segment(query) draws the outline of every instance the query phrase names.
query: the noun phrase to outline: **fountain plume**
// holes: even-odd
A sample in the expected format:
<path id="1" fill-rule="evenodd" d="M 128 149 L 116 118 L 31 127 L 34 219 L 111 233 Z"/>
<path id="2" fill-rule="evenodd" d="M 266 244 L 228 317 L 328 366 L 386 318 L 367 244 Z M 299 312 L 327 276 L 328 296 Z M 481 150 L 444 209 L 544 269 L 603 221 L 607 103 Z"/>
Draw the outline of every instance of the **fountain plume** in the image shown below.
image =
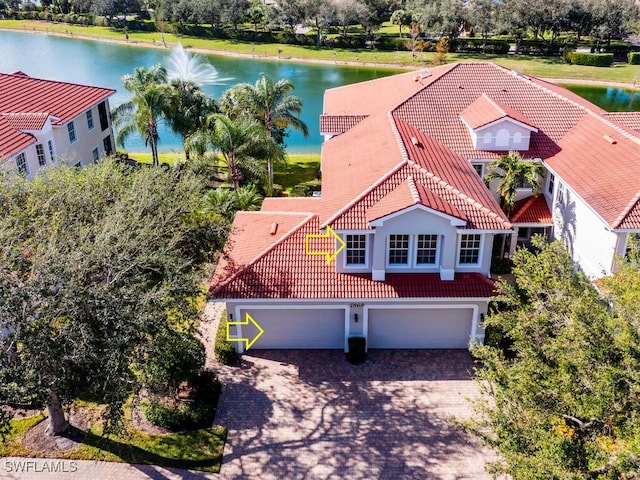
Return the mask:
<path id="1" fill-rule="evenodd" d="M 200 55 L 186 51 L 179 42 L 173 49 L 168 61 L 168 65 L 167 72 L 169 81 L 176 80 L 180 80 L 192 82 L 200 86 L 205 85 L 221 85 L 225 82 L 231 80 L 231 78 L 220 78 L 216 68 Z"/>

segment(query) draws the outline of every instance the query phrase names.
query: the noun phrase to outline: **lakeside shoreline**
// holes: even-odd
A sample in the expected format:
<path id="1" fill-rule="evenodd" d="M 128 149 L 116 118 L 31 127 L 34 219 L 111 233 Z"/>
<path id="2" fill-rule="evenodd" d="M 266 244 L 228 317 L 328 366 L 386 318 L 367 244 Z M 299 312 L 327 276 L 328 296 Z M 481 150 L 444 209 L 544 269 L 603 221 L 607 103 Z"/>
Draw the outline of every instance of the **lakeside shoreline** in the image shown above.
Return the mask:
<path id="1" fill-rule="evenodd" d="M 186 50 L 200 54 L 243 59 L 256 59 L 264 61 L 327 65 L 356 68 L 360 67 L 369 68 L 381 68 L 391 70 L 403 70 L 408 71 L 429 68 L 431 65 L 422 65 L 399 63 L 394 64 L 383 62 L 358 61 L 301 57 L 296 56 L 267 54 L 265 49 L 265 54 L 247 53 L 239 52 L 222 49 L 184 46 Z M 178 43 L 152 42 L 136 39 L 117 38 L 61 32 L 37 29 L 0 27 L 0 31 L 19 33 L 24 33 L 100 42 L 128 46 L 161 50 L 170 50 Z M 564 77 L 555 77 L 531 75 L 554 84 L 608 86 L 624 88 L 634 90 L 640 90 L 640 85 L 636 82 L 627 82 L 611 80 Z M 479 59 L 476 61 L 492 61 Z M 497 60 L 495 63 L 500 64 Z"/>

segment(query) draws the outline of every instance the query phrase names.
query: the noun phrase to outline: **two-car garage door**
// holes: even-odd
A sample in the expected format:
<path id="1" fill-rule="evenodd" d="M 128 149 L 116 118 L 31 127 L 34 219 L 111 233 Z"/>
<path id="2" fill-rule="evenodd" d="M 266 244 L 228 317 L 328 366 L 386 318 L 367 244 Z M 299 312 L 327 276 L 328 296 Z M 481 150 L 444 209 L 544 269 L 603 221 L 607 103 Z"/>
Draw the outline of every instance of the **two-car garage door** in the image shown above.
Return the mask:
<path id="1" fill-rule="evenodd" d="M 382 308 L 370 307 L 365 314 L 367 321 L 367 348 L 411 349 L 468 348 L 474 312 L 473 308 L 418 308 Z M 343 349 L 345 345 L 345 308 L 325 308 L 291 309 L 258 307 L 254 309 L 240 309 L 241 318 L 245 318 L 246 311 L 255 319 L 265 331 L 250 349 Z M 246 338 L 254 338 L 257 332 L 253 327 L 242 326 L 242 336 Z"/>
<path id="2" fill-rule="evenodd" d="M 445 309 L 441 308 L 383 309 L 372 309 L 368 310 L 368 348 L 377 348 L 423 349 L 434 348 L 468 348 L 472 324 L 473 310 L 469 308 L 455 308 Z"/>
<path id="3" fill-rule="evenodd" d="M 343 349 L 345 340 L 345 308 L 337 308 L 279 309 L 255 309 L 241 310 L 242 318 L 247 311 L 257 323 L 263 328 L 264 332 L 250 349 Z M 244 326 L 242 331 L 243 337 L 254 338 L 256 330 Z"/>

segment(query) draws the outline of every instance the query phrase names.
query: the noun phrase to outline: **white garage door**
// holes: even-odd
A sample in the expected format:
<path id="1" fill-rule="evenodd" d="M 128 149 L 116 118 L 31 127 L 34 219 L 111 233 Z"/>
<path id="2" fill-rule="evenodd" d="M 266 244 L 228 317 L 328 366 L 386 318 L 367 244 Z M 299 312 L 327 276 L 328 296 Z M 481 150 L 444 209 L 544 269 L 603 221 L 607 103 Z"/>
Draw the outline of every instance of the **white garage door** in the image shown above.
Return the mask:
<path id="1" fill-rule="evenodd" d="M 240 310 L 243 319 L 247 310 L 252 317 L 262 328 L 264 332 L 260 338 L 252 345 L 251 349 L 319 349 L 323 348 L 334 349 L 344 349 L 344 339 L 345 309 L 313 309 L 288 310 L 272 309 L 256 309 Z M 243 327 L 243 337 L 254 338 L 256 332 L 254 328 Z"/>
<path id="2" fill-rule="evenodd" d="M 472 309 L 373 309 L 368 311 L 368 348 L 377 348 L 426 349 L 433 348 L 468 348 L 472 322 Z"/>

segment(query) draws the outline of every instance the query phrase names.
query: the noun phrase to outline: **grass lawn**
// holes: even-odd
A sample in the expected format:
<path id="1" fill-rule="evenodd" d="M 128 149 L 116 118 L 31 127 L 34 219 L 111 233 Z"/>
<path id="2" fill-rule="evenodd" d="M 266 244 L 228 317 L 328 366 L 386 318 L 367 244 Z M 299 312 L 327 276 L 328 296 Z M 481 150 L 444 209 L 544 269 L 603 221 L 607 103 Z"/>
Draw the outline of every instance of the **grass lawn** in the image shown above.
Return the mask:
<path id="1" fill-rule="evenodd" d="M 196 48 L 226 53 L 239 53 L 248 55 L 302 59 L 322 60 L 339 64 L 345 62 L 377 64 L 386 64 L 392 67 L 431 65 L 434 53 L 417 54 L 420 62 L 412 63 L 411 52 L 399 51 L 381 51 L 365 49 L 333 49 L 271 43 L 255 43 L 179 36 L 166 33 L 164 37 L 168 47 L 180 42 L 186 47 Z M 533 76 L 556 78 L 571 78 L 630 83 L 634 83 L 640 76 L 640 66 L 624 64 L 616 64 L 612 67 L 595 67 L 571 65 L 565 64 L 561 57 L 525 57 L 510 55 L 485 55 L 447 54 L 446 62 L 465 61 L 491 61 Z M 22 20 L 0 20 L 0 28 L 12 29 L 24 31 L 53 32 L 70 36 L 74 35 L 100 39 L 124 41 L 124 34 L 122 30 L 104 27 L 90 27 Z M 129 43 L 145 46 L 162 45 L 161 34 L 157 32 L 143 32 L 129 31 Z M 385 25 L 385 33 L 393 35 L 397 34 L 397 25 Z M 409 32 L 405 27 L 402 33 Z"/>
<path id="2" fill-rule="evenodd" d="M 219 473 L 227 431 L 225 427 L 219 427 L 162 435 L 152 435 L 143 433 L 131 428 L 119 435 L 103 436 L 100 425 L 93 424 L 89 429 L 83 441 L 77 450 L 58 452 L 54 457 L 59 458 L 79 460 L 94 460 L 129 463 L 150 464 L 173 468 L 181 468 Z M 27 450 L 22 443 L 22 439 L 28 429 L 45 419 L 44 414 L 26 418 L 11 420 L 12 431 L 0 446 L 0 456 L 51 457 L 51 452 L 40 453 Z M 130 409 L 126 415 L 130 419 Z"/>
<path id="3" fill-rule="evenodd" d="M 300 154 L 298 155 L 289 155 L 286 164 L 280 165 L 276 165 L 274 171 L 274 183 L 281 185 L 285 191 L 290 190 L 295 185 L 317 179 L 320 166 L 320 154 Z"/>

